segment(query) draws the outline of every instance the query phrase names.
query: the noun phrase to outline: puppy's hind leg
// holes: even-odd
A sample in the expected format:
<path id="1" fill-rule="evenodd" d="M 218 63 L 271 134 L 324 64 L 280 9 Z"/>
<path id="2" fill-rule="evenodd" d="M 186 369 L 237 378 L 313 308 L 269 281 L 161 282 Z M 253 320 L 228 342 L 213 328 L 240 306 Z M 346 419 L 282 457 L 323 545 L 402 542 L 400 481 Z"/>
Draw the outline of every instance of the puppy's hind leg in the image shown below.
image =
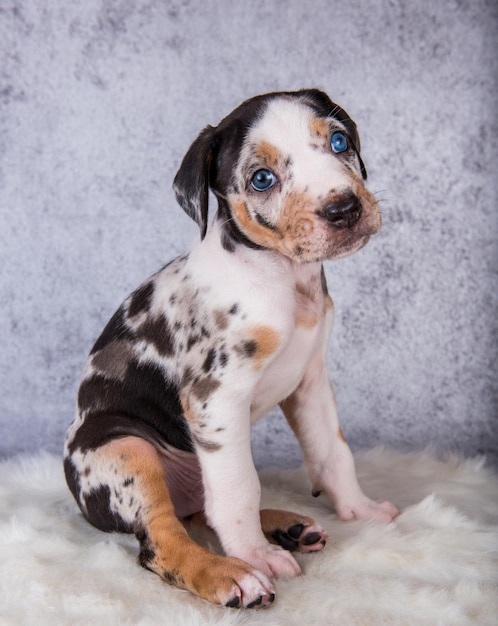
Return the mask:
<path id="1" fill-rule="evenodd" d="M 140 543 L 139 561 L 142 566 L 154 572 L 169 583 L 193 593 L 213 603 L 234 607 L 245 607 L 264 606 L 272 603 L 275 597 L 273 586 L 265 576 L 241 560 L 215 555 L 192 541 L 180 520 L 176 517 L 164 475 L 164 468 L 159 455 L 153 445 L 138 437 L 126 437 L 112 441 L 92 453 L 91 468 L 92 484 L 99 487 L 82 490 L 79 497 L 81 509 L 91 523 L 104 530 L 127 530 L 135 533 Z"/>

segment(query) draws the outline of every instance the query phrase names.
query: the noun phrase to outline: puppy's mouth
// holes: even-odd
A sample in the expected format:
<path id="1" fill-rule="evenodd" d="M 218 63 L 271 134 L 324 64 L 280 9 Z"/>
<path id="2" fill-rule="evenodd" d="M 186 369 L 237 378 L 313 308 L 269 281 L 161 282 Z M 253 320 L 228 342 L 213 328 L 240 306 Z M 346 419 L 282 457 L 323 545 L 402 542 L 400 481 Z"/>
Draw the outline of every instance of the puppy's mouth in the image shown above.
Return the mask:
<path id="1" fill-rule="evenodd" d="M 327 203 L 318 213 L 325 228 L 327 244 L 326 258 L 340 258 L 350 254 L 360 249 L 369 241 L 370 237 L 379 231 L 381 226 L 381 216 L 377 201 L 369 191 L 363 189 L 358 195 L 350 191 Z"/>

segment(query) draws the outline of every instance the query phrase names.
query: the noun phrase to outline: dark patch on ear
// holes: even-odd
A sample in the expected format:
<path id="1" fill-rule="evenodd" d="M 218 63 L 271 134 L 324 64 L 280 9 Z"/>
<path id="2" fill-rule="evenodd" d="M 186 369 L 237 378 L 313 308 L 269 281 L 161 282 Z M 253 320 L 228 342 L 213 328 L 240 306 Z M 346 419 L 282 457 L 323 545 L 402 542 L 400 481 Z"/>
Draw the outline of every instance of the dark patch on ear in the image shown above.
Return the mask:
<path id="1" fill-rule="evenodd" d="M 154 291 L 154 285 L 152 282 L 148 282 L 136 290 L 131 297 L 128 309 L 129 316 L 132 317 L 142 312 L 147 312 L 150 308 L 152 298 Z"/>
<path id="2" fill-rule="evenodd" d="M 202 239 L 205 235 L 207 230 L 208 212 L 208 200 L 213 156 L 216 145 L 215 136 L 216 129 L 208 125 L 198 136 L 187 152 L 175 177 L 173 185 L 177 200 L 186 213 L 199 225 Z"/>

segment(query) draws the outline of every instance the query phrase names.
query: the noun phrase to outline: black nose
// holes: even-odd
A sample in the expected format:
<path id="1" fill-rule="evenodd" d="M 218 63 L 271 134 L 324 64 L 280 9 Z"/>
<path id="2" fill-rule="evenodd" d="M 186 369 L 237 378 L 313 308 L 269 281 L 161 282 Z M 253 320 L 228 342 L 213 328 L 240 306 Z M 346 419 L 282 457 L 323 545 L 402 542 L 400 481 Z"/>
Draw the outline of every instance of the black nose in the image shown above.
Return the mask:
<path id="1" fill-rule="evenodd" d="M 327 204 L 323 209 L 321 215 L 336 228 L 344 228 L 351 227 L 360 219 L 362 211 L 361 204 L 358 198 L 353 194 L 349 194 L 335 202 Z"/>

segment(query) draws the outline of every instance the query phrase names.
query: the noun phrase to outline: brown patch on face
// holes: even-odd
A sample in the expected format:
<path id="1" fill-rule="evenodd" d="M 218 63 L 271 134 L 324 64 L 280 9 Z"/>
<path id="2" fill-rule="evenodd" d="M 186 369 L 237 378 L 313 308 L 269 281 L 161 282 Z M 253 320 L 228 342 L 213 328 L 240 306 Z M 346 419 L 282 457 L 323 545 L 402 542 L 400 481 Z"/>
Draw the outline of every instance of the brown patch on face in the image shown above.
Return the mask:
<path id="1" fill-rule="evenodd" d="M 328 142 L 330 134 L 330 128 L 329 124 L 324 118 L 314 117 L 310 123 L 310 130 L 313 137 L 317 139 L 324 140 Z"/>
<path id="2" fill-rule="evenodd" d="M 279 242 L 282 238 L 280 233 L 277 230 L 268 228 L 252 218 L 248 210 L 247 205 L 243 200 L 238 199 L 233 202 L 232 210 L 239 226 L 245 235 L 253 242 L 264 247 L 279 250 Z"/>
<path id="3" fill-rule="evenodd" d="M 315 198 L 301 191 L 289 192 L 282 203 L 277 223 L 270 228 L 250 214 L 246 202 L 239 197 L 232 201 L 232 210 L 239 227 L 250 240 L 263 247 L 272 249 L 290 258 L 305 262 L 310 260 L 315 261 L 325 256 L 317 246 L 322 247 L 316 240 L 318 234 L 322 239 L 323 224 L 319 224 L 320 219 L 316 213 L 318 206 Z"/>
<path id="4" fill-rule="evenodd" d="M 307 261 L 307 253 L 312 246 L 317 216 L 315 215 L 316 203 L 313 199 L 303 192 L 297 192 L 295 191 L 288 194 L 282 206 L 278 223 L 278 228 L 283 234 L 281 244 L 281 251 L 292 258 L 302 258 Z"/>
<path id="5" fill-rule="evenodd" d="M 266 142 L 262 142 L 254 147 L 254 155 L 259 163 L 263 164 L 273 170 L 273 171 L 278 168 L 283 159 L 282 155 L 278 149 L 270 143 Z"/>
<path id="6" fill-rule="evenodd" d="M 124 340 L 117 340 L 108 344 L 101 350 L 94 355 L 92 361 L 93 366 L 108 377 L 118 380 L 122 380 L 125 376 L 128 368 L 128 365 L 133 355 L 132 343 Z"/>

